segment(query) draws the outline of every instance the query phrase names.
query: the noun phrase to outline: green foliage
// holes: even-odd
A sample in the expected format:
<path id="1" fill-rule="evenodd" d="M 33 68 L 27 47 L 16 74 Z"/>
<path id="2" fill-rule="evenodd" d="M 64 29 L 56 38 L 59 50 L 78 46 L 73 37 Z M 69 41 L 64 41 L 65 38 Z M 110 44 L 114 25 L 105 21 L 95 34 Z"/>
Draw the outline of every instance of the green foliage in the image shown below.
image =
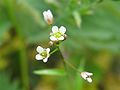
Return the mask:
<path id="1" fill-rule="evenodd" d="M 7 13 L 5 10 L 5 8 L 0 5 L 0 41 L 4 41 L 3 38 L 4 40 L 3 36 L 4 38 L 5 32 L 7 32 L 8 31 L 11 25 L 11 24 L 8 18 Z"/>
<path id="2" fill-rule="evenodd" d="M 4 73 L 0 73 L 0 90 L 19 90 L 18 81 L 14 81 L 11 83 L 10 77 L 6 74 Z"/>
<path id="3" fill-rule="evenodd" d="M 89 0 L 86 0 L 77 5 L 76 4 L 77 2 L 77 0 L 72 3 L 76 5 L 77 6 L 75 7 L 74 7 L 72 11 L 71 11 L 70 7 L 65 8 L 62 12 L 61 9 L 60 11 L 61 7 L 55 9 L 52 7 L 49 9 L 52 9 L 54 15 L 57 22 L 54 23 L 57 24 L 63 24 L 67 26 L 68 30 L 68 34 L 70 38 L 71 39 L 67 45 L 70 43 L 73 45 L 79 42 L 80 43 L 76 45 L 83 45 L 96 50 L 106 49 L 111 51 L 114 52 L 119 52 L 120 48 L 119 45 L 120 47 L 119 26 L 119 21 L 120 23 L 119 16 L 120 18 L 119 11 L 119 6 L 118 8 L 119 2 L 116 3 L 111 1 L 105 1 L 99 4 L 95 3 L 96 1 L 89 2 Z M 49 28 L 45 28 L 46 26 L 42 18 L 42 11 L 49 8 L 49 3 L 45 3 L 48 1 L 36 1 L 29 0 L 25 1 L 18 1 L 18 3 L 17 4 L 13 6 L 15 11 L 16 17 L 13 17 L 16 19 L 16 23 L 19 25 L 17 27 L 19 28 L 21 32 L 23 32 L 26 37 L 27 41 L 30 43 L 35 43 L 41 41 L 48 40 L 46 39 L 50 36 L 48 34 L 50 30 L 48 31 Z M 71 1 L 68 5 L 68 6 L 71 5 L 72 2 Z M 56 2 L 60 4 L 62 3 L 60 2 Z M 66 14 L 62 14 L 63 11 Z M 73 19 L 72 17 L 72 13 L 74 17 Z M 3 25 L 3 23 L 2 22 L 1 29 Z M 76 28 L 79 27 L 81 26 L 81 28 Z M 81 24 L 81 20 L 82 20 L 82 24 Z M 75 24 L 74 22 L 76 22 L 76 26 Z M 4 30 L 3 28 L 1 31 Z M 8 25 L 9 24 L 5 23 L 6 24 Z"/>
<path id="4" fill-rule="evenodd" d="M 11 36 L 10 43 L 14 43 L 12 47 L 17 46 L 14 48 L 20 52 L 20 55 L 16 56 L 20 59 L 19 65 L 20 63 L 20 74 L 22 73 L 23 78 L 29 78 L 33 81 L 36 82 L 35 80 L 30 77 L 26 77 L 28 72 L 27 67 L 27 61 L 29 60 L 31 67 L 39 68 L 42 67 L 47 67 L 47 68 L 53 64 L 49 63 L 45 66 L 46 65 L 40 63 L 33 65 L 34 61 L 35 52 L 34 54 L 35 49 L 34 45 L 38 45 L 39 43 L 43 45 L 48 46 L 49 36 L 51 29 L 44 21 L 42 14 L 43 11 L 49 9 L 53 12 L 54 18 L 54 25 L 58 25 L 59 26 L 64 25 L 67 29 L 67 33 L 68 37 L 67 40 L 65 40 L 61 46 L 62 50 L 63 49 L 62 53 L 67 57 L 63 57 L 73 64 L 80 70 L 86 70 L 93 71 L 98 79 L 94 79 L 99 82 L 102 76 L 102 70 L 97 64 L 93 63 L 95 61 L 91 60 L 95 57 L 97 51 L 98 52 L 106 51 L 115 54 L 119 54 L 120 52 L 120 29 L 119 31 L 120 25 L 120 0 L 0 0 L 0 50 L 5 52 L 7 58 L 8 52 L 7 54 L 7 49 L 9 49 L 5 47 L 9 46 L 9 43 L 4 43 L 6 37 L 7 37 L 6 33 L 7 33 Z M 70 80 L 66 79 L 62 80 L 58 80 L 60 86 L 61 86 L 62 90 L 78 90 L 82 89 L 83 81 L 80 77 L 80 74 L 74 71 L 69 67 L 67 67 L 67 70 L 55 69 L 51 69 L 39 70 L 33 71 L 37 75 L 44 75 L 63 76 L 65 76 L 61 78 L 68 78 L 70 77 Z M 0 77 L 0 90 L 17 90 L 18 86 L 16 82 L 11 84 L 8 75 L 5 75 L 1 74 Z M 88 66 L 88 67 L 93 66 L 90 68 L 85 68 L 81 65 L 82 57 L 86 58 L 86 62 L 91 62 Z M 29 85 L 27 79 L 22 79 L 23 83 L 23 87 L 27 85 Z M 62 61 L 59 62 L 55 61 L 56 66 L 53 67 L 57 68 L 61 65 L 57 65 Z M 59 58 L 59 56 L 53 56 L 52 60 L 53 59 Z M 72 87 L 71 83 L 73 84 L 73 88 L 69 88 L 70 85 Z M 4 56 L 1 52 L 0 59 L 3 55 Z M 28 54 L 31 53 L 27 57 L 26 53 Z M 1 46 L 2 41 L 3 42 L 3 46 Z M 8 51 L 10 52 L 8 53 L 12 52 L 14 51 Z M 30 72 L 33 72 L 31 69 Z M 6 85 L 6 87 L 2 86 Z M 70 76 L 68 76 L 69 73 Z M 51 58 L 50 59 L 52 62 Z"/>

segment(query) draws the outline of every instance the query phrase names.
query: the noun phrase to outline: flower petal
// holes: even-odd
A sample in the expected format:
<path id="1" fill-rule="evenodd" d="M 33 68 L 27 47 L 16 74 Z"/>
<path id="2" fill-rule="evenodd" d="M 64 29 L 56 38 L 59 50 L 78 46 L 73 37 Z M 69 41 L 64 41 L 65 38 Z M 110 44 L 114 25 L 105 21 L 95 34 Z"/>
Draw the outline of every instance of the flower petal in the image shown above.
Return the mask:
<path id="1" fill-rule="evenodd" d="M 44 11 L 43 14 L 45 21 L 47 20 L 48 16 L 46 11 Z"/>
<path id="2" fill-rule="evenodd" d="M 58 37 L 58 40 L 64 40 L 64 37 L 62 35 L 59 39 Z"/>
<path id="3" fill-rule="evenodd" d="M 50 36 L 50 40 L 52 41 L 56 41 L 58 39 L 53 36 Z"/>
<path id="4" fill-rule="evenodd" d="M 53 26 L 52 29 L 53 34 L 54 33 L 58 32 L 58 27 L 57 26 Z"/>
<path id="5" fill-rule="evenodd" d="M 86 73 L 84 72 L 82 72 L 81 75 L 82 78 L 86 80 L 87 76 L 88 77 Z"/>
<path id="6" fill-rule="evenodd" d="M 45 64 L 48 60 L 48 58 L 47 56 L 44 60 L 43 58 L 43 62 L 45 62 Z"/>
<path id="7" fill-rule="evenodd" d="M 59 30 L 63 35 L 66 31 L 66 28 L 63 26 L 62 25 L 59 29 Z"/>
<path id="8" fill-rule="evenodd" d="M 51 48 L 47 48 L 46 50 L 49 55 L 50 49 Z"/>
<path id="9" fill-rule="evenodd" d="M 47 12 L 50 18 L 53 18 L 53 15 L 51 11 L 49 9 Z"/>
<path id="10" fill-rule="evenodd" d="M 43 16 L 46 16 L 47 12 L 45 10 L 43 13 Z"/>
<path id="11" fill-rule="evenodd" d="M 36 60 L 42 60 L 44 58 L 39 54 L 38 54 L 35 56 Z"/>
<path id="12" fill-rule="evenodd" d="M 92 73 L 86 72 L 85 71 L 86 75 L 91 76 L 94 74 Z"/>
<path id="13" fill-rule="evenodd" d="M 44 49 L 40 46 L 38 46 L 36 50 L 38 53 L 42 53 Z"/>
<path id="14" fill-rule="evenodd" d="M 85 79 L 90 83 L 92 82 L 92 80 L 90 77 L 88 78 Z"/>
<path id="15" fill-rule="evenodd" d="M 51 33 L 50 31 L 50 35 L 53 35 L 52 31 Z"/>

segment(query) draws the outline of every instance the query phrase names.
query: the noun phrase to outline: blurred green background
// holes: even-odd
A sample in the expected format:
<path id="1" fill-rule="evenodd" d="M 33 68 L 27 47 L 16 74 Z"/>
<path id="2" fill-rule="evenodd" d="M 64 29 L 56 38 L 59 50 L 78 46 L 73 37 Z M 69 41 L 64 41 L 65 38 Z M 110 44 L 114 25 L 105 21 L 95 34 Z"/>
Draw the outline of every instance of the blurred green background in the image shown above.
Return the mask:
<path id="1" fill-rule="evenodd" d="M 120 90 L 120 1 L 118 0 L 0 0 L 0 90 Z M 62 53 L 57 52 L 50 57 L 48 62 L 44 63 L 40 61 L 35 60 L 35 55 L 37 54 L 36 49 L 37 46 L 40 45 L 44 47 L 49 47 L 49 33 L 51 32 L 51 28 L 47 25 L 43 18 L 42 12 L 49 9 L 51 10 L 54 16 L 54 25 L 60 26 L 62 25 L 67 28 L 67 32 L 68 37 L 60 46 Z M 65 60 L 67 60 L 80 70 L 92 72 L 95 75 L 92 77 L 93 81 L 91 84 L 80 78 L 80 74 L 73 70 L 68 65 L 64 65 L 61 59 L 62 54 Z M 55 68 L 64 70 L 68 75 L 49 75 L 49 72 L 47 75 L 41 74 L 43 75 L 37 75 L 33 73 L 35 70 L 50 69 L 57 69 Z"/>

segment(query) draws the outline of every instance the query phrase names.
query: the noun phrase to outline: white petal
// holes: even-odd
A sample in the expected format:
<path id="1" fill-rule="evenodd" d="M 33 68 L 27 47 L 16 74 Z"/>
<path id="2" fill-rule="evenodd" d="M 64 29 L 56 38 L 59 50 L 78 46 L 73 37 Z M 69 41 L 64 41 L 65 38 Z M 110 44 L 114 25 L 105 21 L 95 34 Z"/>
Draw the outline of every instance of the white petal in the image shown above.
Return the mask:
<path id="1" fill-rule="evenodd" d="M 47 12 L 50 18 L 53 18 L 53 15 L 51 11 L 49 9 Z"/>
<path id="2" fill-rule="evenodd" d="M 44 58 L 39 54 L 38 54 L 35 56 L 36 60 L 42 60 Z"/>
<path id="3" fill-rule="evenodd" d="M 64 40 L 64 37 L 62 35 L 59 39 L 58 37 L 58 40 Z"/>
<path id="4" fill-rule="evenodd" d="M 88 78 L 85 79 L 90 83 L 92 82 L 92 80 L 90 77 Z"/>
<path id="5" fill-rule="evenodd" d="M 66 28 L 63 26 L 62 25 L 59 29 L 59 30 L 63 35 L 66 31 Z"/>
<path id="6" fill-rule="evenodd" d="M 44 10 L 43 15 L 45 20 L 47 20 L 47 12 L 45 11 Z"/>
<path id="7" fill-rule="evenodd" d="M 49 55 L 50 49 L 51 48 L 47 48 L 46 50 Z"/>
<path id="8" fill-rule="evenodd" d="M 48 57 L 47 56 L 44 60 L 43 58 L 43 62 L 47 62 L 48 61 Z"/>
<path id="9" fill-rule="evenodd" d="M 50 31 L 50 35 L 53 35 L 52 31 L 51 33 Z"/>
<path id="10" fill-rule="evenodd" d="M 44 49 L 40 46 L 38 46 L 36 50 L 38 53 L 42 53 Z"/>
<path id="11" fill-rule="evenodd" d="M 50 40 L 52 41 L 56 41 L 58 39 L 53 36 L 50 36 Z"/>
<path id="12" fill-rule="evenodd" d="M 52 29 L 53 34 L 54 33 L 58 32 L 58 27 L 57 26 L 53 26 Z"/>
<path id="13" fill-rule="evenodd" d="M 43 13 L 43 16 L 46 16 L 47 12 L 45 10 Z"/>
<path id="14" fill-rule="evenodd" d="M 85 72 L 82 72 L 81 75 L 82 78 L 86 80 L 86 77 L 88 77 Z"/>
<path id="15" fill-rule="evenodd" d="M 92 73 L 86 72 L 85 71 L 86 75 L 91 76 L 94 74 Z"/>

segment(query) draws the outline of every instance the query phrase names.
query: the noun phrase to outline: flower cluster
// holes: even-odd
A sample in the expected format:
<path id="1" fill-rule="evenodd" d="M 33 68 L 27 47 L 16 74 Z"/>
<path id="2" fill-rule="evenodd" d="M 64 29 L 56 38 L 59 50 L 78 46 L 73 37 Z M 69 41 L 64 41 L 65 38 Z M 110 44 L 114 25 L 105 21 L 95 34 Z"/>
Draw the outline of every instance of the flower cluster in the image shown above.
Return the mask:
<path id="1" fill-rule="evenodd" d="M 56 45 L 56 42 L 59 42 L 59 45 L 61 41 L 65 40 L 67 35 L 65 34 L 66 30 L 67 29 L 63 26 L 57 27 L 59 26 L 52 26 L 52 30 L 50 34 L 50 38 L 49 36 L 50 40 L 49 44 L 51 45 L 55 45 L 54 44 Z M 51 48 L 44 48 L 40 46 L 38 46 L 36 50 L 38 53 L 35 57 L 37 61 L 38 60 L 43 60 L 43 62 L 47 62 L 49 57 L 50 57 L 50 55 L 54 53 L 57 49 L 56 49 L 51 52 L 50 49 Z M 49 10 L 43 12 L 44 19 L 48 25 L 52 25 L 53 23 L 53 15 L 51 11 Z M 81 74 L 80 74 L 82 78 L 89 82 L 90 84 L 92 82 L 91 75 L 92 77 L 93 73 L 85 72 L 81 72 Z M 70 65 L 72 64 L 67 64 Z M 74 65 L 73 67 L 75 68 Z"/>
<path id="2" fill-rule="evenodd" d="M 58 26 L 54 26 L 53 25 L 52 30 L 50 34 L 50 42 L 53 44 L 57 42 L 62 41 L 66 38 L 66 33 L 65 35 L 66 29 L 64 26 L 61 26 L 59 29 Z M 50 57 L 50 48 L 48 48 L 46 49 L 40 46 L 38 46 L 36 50 L 38 53 L 35 57 L 37 61 L 38 60 L 43 60 L 43 62 L 47 62 L 49 57 Z M 49 10 L 43 12 L 44 19 L 48 25 L 52 25 L 53 23 L 53 15 L 51 11 Z"/>

